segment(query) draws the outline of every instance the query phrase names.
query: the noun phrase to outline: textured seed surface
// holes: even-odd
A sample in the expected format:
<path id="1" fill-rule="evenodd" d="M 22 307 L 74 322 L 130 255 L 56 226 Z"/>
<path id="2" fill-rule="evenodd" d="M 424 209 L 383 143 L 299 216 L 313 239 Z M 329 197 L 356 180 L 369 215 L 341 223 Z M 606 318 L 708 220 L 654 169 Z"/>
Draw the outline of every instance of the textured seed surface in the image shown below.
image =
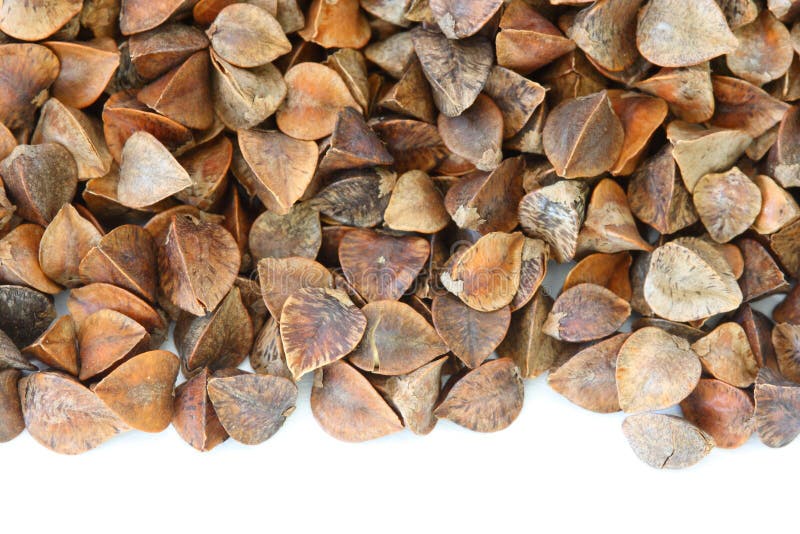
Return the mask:
<path id="1" fill-rule="evenodd" d="M 466 375 L 457 382 L 434 412 L 437 417 L 451 420 L 455 423 L 477 432 L 493 432 L 501 430 L 512 424 L 521 411 L 524 394 L 524 389 L 519 370 L 513 360 L 506 358 L 489 361 Z"/>
<path id="2" fill-rule="evenodd" d="M 625 412 L 632 413 L 657 410 L 670 407 L 680 402 L 694 390 L 702 371 L 700 361 L 686 340 L 654 327 L 647 327 L 633 333 L 620 348 L 617 361 L 616 374 L 620 406 Z"/>
<path id="3" fill-rule="evenodd" d="M 367 325 L 367 318 L 352 302 L 345 292 L 333 289 L 311 288 L 301 288 L 294 292 L 287 300 L 283 308 L 280 331 L 288 365 L 295 378 L 299 378 L 306 373 L 340 359 L 350 353 L 362 339 Z"/>
<path id="4" fill-rule="evenodd" d="M 669 415 L 644 413 L 627 417 L 623 423 L 623 432 L 633 451 L 641 461 L 656 469 L 680 469 L 688 467 L 700 461 L 714 448 L 715 444 L 712 437 L 683 419 Z"/>
<path id="5" fill-rule="evenodd" d="M 360 442 L 374 439 L 400 431 L 403 427 L 401 420 L 364 376 L 346 362 L 338 361 L 316 371 L 311 397 L 312 412 L 316 420 L 327 433 L 340 440 L 350 442 Z"/>
<path id="6" fill-rule="evenodd" d="M 245 444 L 252 445 L 259 444 L 273 436 L 284 423 L 287 417 L 294 411 L 297 397 L 297 387 L 291 380 L 267 375 L 242 374 L 228 377 L 212 377 L 208 383 L 208 393 L 221 424 L 232 438 Z"/>
<path id="7" fill-rule="evenodd" d="M 103 402 L 99 397 L 72 378 L 57 373 L 41 372 L 25 377 L 20 384 L 20 393 L 23 412 L 27 430 L 35 440 L 50 449 L 63 454 L 79 454 L 95 448 L 128 428 Z"/>

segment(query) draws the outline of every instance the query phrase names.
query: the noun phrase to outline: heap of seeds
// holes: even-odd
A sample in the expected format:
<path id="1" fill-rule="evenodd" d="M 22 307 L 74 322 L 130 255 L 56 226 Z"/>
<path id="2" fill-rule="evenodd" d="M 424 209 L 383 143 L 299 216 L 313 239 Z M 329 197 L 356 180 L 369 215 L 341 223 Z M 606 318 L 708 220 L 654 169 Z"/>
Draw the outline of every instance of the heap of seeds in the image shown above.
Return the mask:
<path id="1" fill-rule="evenodd" d="M 0 12 L 0 442 L 27 431 L 44 446 L 68 455 L 86 451 L 125 431 L 161 432 L 171 425 L 192 447 L 206 452 L 230 438 L 257 445 L 276 433 L 295 408 L 301 376 L 314 375 L 310 409 L 325 432 L 345 441 L 369 441 L 404 429 L 425 435 L 443 418 L 480 433 L 502 430 L 515 421 L 523 405 L 523 381 L 549 372 L 549 386 L 578 406 L 600 413 L 626 412 L 622 429 L 637 457 L 653 467 L 678 468 L 696 463 L 714 447 L 738 448 L 755 432 L 770 447 L 785 446 L 800 433 L 800 144 L 800 36 L 800 0 L 614 0 L 47 0 L 2 0 Z M 551 261 L 572 266 L 558 295 L 548 295 L 542 285 Z M 769 317 L 752 307 L 758 299 L 788 292 Z M 67 315 L 56 317 L 53 296 L 68 290 Z M 178 355 L 160 350 L 172 322 Z"/>

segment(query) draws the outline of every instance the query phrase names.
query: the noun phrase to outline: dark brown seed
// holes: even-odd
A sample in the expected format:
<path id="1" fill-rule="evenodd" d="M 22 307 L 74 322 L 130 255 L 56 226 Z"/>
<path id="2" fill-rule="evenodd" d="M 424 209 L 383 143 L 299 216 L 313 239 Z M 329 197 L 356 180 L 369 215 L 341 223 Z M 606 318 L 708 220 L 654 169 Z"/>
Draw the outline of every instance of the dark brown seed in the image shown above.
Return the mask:
<path id="1" fill-rule="evenodd" d="M 751 304 L 744 304 L 733 318 L 744 329 L 759 368 L 764 367 L 769 367 L 777 371 L 778 369 L 776 358 L 771 338 L 772 322 L 769 318 L 762 313 L 752 308 Z M 773 315 L 776 321 L 780 322 L 781 320 L 777 315 Z M 777 309 L 773 313 L 777 313 Z"/>
<path id="2" fill-rule="evenodd" d="M 367 321 L 364 315 L 352 302 L 344 291 L 322 288 L 302 288 L 295 291 L 285 302 L 281 316 L 281 337 L 286 355 L 287 363 L 296 380 L 304 374 L 342 358 L 355 349 L 365 332 Z"/>
<path id="3" fill-rule="evenodd" d="M 631 334 L 619 350 L 616 368 L 616 376 L 620 407 L 627 413 L 659 410 L 676 405 L 692 392 L 700 379 L 702 369 L 700 361 L 686 340 L 654 327 L 646 327 Z"/>
<path id="4" fill-rule="evenodd" d="M 239 271 L 240 255 L 238 246 L 231 234 L 220 225 L 203 222 L 191 216 L 176 216 L 170 224 L 165 243 L 159 250 L 160 281 L 161 287 L 172 303 L 184 310 L 197 316 L 201 316 L 214 309 L 230 290 Z"/>
<path id="5" fill-rule="evenodd" d="M 604 287 L 593 284 L 579 284 L 563 292 L 557 299 L 546 321 L 542 326 L 543 332 L 556 339 L 571 342 L 580 342 L 600 339 L 609 335 L 618 330 L 630 315 L 631 309 L 629 303 Z"/>
<path id="6" fill-rule="evenodd" d="M 319 165 L 319 172 L 325 174 L 343 170 L 393 164 L 393 159 L 377 136 L 365 122 L 362 114 L 350 107 L 348 107 L 339 112 L 328 149 Z"/>
<path id="7" fill-rule="evenodd" d="M 557 392 L 579 406 L 598 413 L 612 413 L 620 410 L 616 379 L 617 356 L 621 346 L 631 334 L 621 333 L 581 350 L 548 376 L 548 384 Z"/>
<path id="8" fill-rule="evenodd" d="M 590 95 L 564 101 L 551 111 L 546 121 L 543 140 L 545 153 L 559 175 L 566 178 L 580 178 L 593 177 L 611 169 L 619 157 L 623 147 L 624 135 L 622 124 L 616 115 L 606 92 L 601 91 Z"/>
<path id="9" fill-rule="evenodd" d="M 475 368 L 485 361 L 505 338 L 508 331 L 511 319 L 511 314 L 509 308 L 505 307 L 492 312 L 484 312 L 473 309 L 450 294 L 438 296 L 433 300 L 432 311 L 433 322 L 437 331 L 452 352 L 466 365 L 470 368 Z"/>
<path id="10" fill-rule="evenodd" d="M 24 354 L 37 359 L 45 364 L 58 370 L 62 370 L 76 377 L 79 371 L 78 362 L 77 328 L 71 315 L 63 315 L 54 321 L 42 335 L 30 345 L 23 349 Z"/>
<path id="11" fill-rule="evenodd" d="M 754 418 L 756 430 L 762 442 L 769 447 L 777 448 L 785 446 L 794 440 L 800 432 L 800 386 L 781 377 L 774 371 L 768 368 L 763 368 L 759 370 L 754 393 L 755 401 L 755 413 Z"/>
<path id="12" fill-rule="evenodd" d="M 79 329 L 85 319 L 100 310 L 108 309 L 117 311 L 129 317 L 144 327 L 151 336 L 153 348 L 157 347 L 166 336 L 168 326 L 165 320 L 150 304 L 124 289 L 106 283 L 95 283 L 72 290 L 67 301 L 67 307 Z"/>
<path id="13" fill-rule="evenodd" d="M 656 65 L 667 67 L 678 67 L 695 65 L 735 50 L 738 43 L 717 3 L 713 0 L 701 0 L 688 4 L 675 0 L 655 0 L 646 4 L 640 11 L 636 33 L 638 49 L 645 58 Z"/>
<path id="14" fill-rule="evenodd" d="M 274 435 L 284 423 L 287 417 L 294 411 L 297 398 L 297 387 L 291 380 L 268 375 L 243 374 L 235 376 L 210 378 L 208 382 L 208 393 L 220 422 L 231 438 L 248 445 L 260 444 Z"/>
<path id="15" fill-rule="evenodd" d="M 63 205 L 72 201 L 77 189 L 77 168 L 74 158 L 62 145 L 54 143 L 47 143 L 39 145 L 18 145 L 0 165 L 0 174 L 3 178 L 9 197 L 17 206 L 17 214 L 28 221 L 45 226 L 49 224 Z"/>
<path id="16" fill-rule="evenodd" d="M 6 332 L 8 336 L 18 348 L 27 346 L 39 337 L 56 317 L 56 312 L 52 298 L 33 289 L 12 285 L 0 285 L 0 331 Z M 28 363 L 22 368 L 28 368 Z"/>
<path id="17" fill-rule="evenodd" d="M 295 204 L 287 214 L 283 215 L 268 211 L 263 212 L 253 223 L 249 235 L 249 249 L 255 262 L 266 258 L 276 258 L 303 257 L 311 259 L 315 258 L 319 252 L 322 240 L 319 212 L 308 203 Z"/>
<path id="18" fill-rule="evenodd" d="M 287 365 L 285 353 L 280 335 L 279 323 L 271 316 L 266 322 L 256 338 L 250 356 L 250 363 L 256 373 L 265 374 L 286 378 L 293 379 L 293 376 Z"/>
<path id="19" fill-rule="evenodd" d="M 541 238 L 552 247 L 554 259 L 561 263 L 571 260 L 575 256 L 579 232 L 584 218 L 588 187 L 584 182 L 563 180 L 537 189 L 527 194 L 520 203 L 519 210 L 520 223 L 527 236 Z"/>
<path id="20" fill-rule="evenodd" d="M 101 234 L 91 222 L 82 217 L 71 204 L 65 204 L 59 211 L 45 230 L 41 238 L 38 256 L 42 271 L 52 280 L 66 287 L 77 287 L 82 281 L 79 272 L 79 266 L 84 257 L 101 241 Z"/>
<path id="21" fill-rule="evenodd" d="M 311 396 L 311 406 L 314 417 L 326 432 L 337 439 L 349 442 L 362 442 L 381 437 L 402 430 L 403 425 L 397 415 L 364 376 L 346 362 L 336 361 L 316 371 Z"/>
<path id="22" fill-rule="evenodd" d="M 524 394 L 524 388 L 520 372 L 513 360 L 506 358 L 490 361 L 471 371 L 455 383 L 442 402 L 433 412 L 437 418 L 450 420 L 459 425 L 477 432 L 495 432 L 508 427 L 517 417 L 522 409 Z"/>
<path id="23" fill-rule="evenodd" d="M 6 370 L 0 370 L 0 443 L 4 443 L 10 441 L 20 434 L 25 428 L 25 424 L 21 408 L 20 397 L 18 390 L 18 383 L 21 377 L 20 371 L 15 369 L 8 369 Z"/>
<path id="24" fill-rule="evenodd" d="M 0 329 L 0 370 L 11 369 L 34 371 L 38 369 L 26 359 L 14 343 L 12 339 Z"/>
<path id="25" fill-rule="evenodd" d="M 682 413 L 687 420 L 711 436 L 718 447 L 725 448 L 736 448 L 742 445 L 749 439 L 753 432 L 753 425 L 754 403 L 749 394 L 742 390 L 718 380 L 710 379 L 701 379 L 693 393 L 680 403 Z"/>
<path id="26" fill-rule="evenodd" d="M 92 378 L 117 366 L 122 362 L 146 350 L 150 345 L 150 338 L 144 327 L 129 317 L 111 309 L 105 309 L 94 313 L 81 322 L 78 333 L 78 342 L 80 358 L 80 371 L 79 376 L 82 381 Z"/>
<path id="27" fill-rule="evenodd" d="M 394 301 L 378 301 L 369 303 L 361 309 L 367 321 L 366 328 L 360 343 L 348 356 L 348 361 L 361 370 L 382 375 L 404 375 L 410 373 L 449 351 L 435 329 L 423 317 L 407 304 Z"/>
<path id="28" fill-rule="evenodd" d="M 500 356 L 513 359 L 519 368 L 523 378 L 533 378 L 550 369 L 553 365 L 562 348 L 562 342 L 545 334 L 542 328 L 553 305 L 553 301 L 544 291 L 539 290 L 527 305 L 512 314 L 510 327 L 505 338 L 497 348 L 497 352 Z"/>
<path id="29" fill-rule="evenodd" d="M 372 227 L 378 225 L 382 220 L 397 178 L 395 173 L 380 168 L 361 171 L 351 171 L 346 173 L 338 180 L 329 185 L 317 194 L 310 202 L 325 218 L 339 224 L 362 227 Z"/>
<path id="30" fill-rule="evenodd" d="M 368 230 L 359 230 L 349 231 L 342 239 L 339 249 L 339 259 L 347 281 L 369 302 L 379 300 L 397 300 L 409 289 L 429 258 L 430 246 L 426 239 L 412 236 L 395 237 Z"/>
<path id="31" fill-rule="evenodd" d="M 505 159 L 491 174 L 477 173 L 466 176 L 455 183 L 447 192 L 445 199 L 445 205 L 454 222 L 462 229 L 475 230 L 483 234 L 491 232 L 512 232 L 518 223 L 515 211 L 524 194 L 522 179 L 524 163 L 521 157 Z"/>
<path id="32" fill-rule="evenodd" d="M 395 160 L 394 171 L 401 173 L 411 170 L 432 171 L 448 157 L 449 153 L 437 129 L 434 125 L 421 121 L 399 118 L 395 119 L 386 119 L 372 124 L 375 131 L 387 145 L 387 149 Z"/>
<path id="33" fill-rule="evenodd" d="M 704 458 L 715 446 L 713 438 L 700 429 L 683 419 L 669 415 L 645 413 L 626 417 L 622 426 L 623 432 L 630 446 L 639 459 L 651 467 L 658 469 L 680 469 L 692 466 Z"/>
<path id="34" fill-rule="evenodd" d="M 693 321 L 736 309 L 742 303 L 742 294 L 729 266 L 720 252 L 708 243 L 698 239 L 681 239 L 666 244 L 656 249 L 652 254 L 644 285 L 644 297 L 647 303 L 654 312 L 663 318 L 674 321 Z"/>
<path id="35" fill-rule="evenodd" d="M 698 219 L 689 195 L 681 179 L 676 163 L 672 156 L 672 148 L 668 144 L 644 163 L 633 175 L 629 183 L 627 193 L 630 209 L 637 218 L 664 234 L 671 234 L 695 223 Z"/>
<path id="36" fill-rule="evenodd" d="M 622 252 L 615 254 L 593 254 L 583 259 L 572 268 L 565 279 L 562 289 L 564 291 L 583 283 L 591 283 L 606 288 L 625 300 L 631 301 L 632 292 L 629 274 L 629 269 L 632 262 L 630 254 L 626 252 Z"/>
<path id="37" fill-rule="evenodd" d="M 424 73 L 431 85 L 434 101 L 438 109 L 448 117 L 456 117 L 472 105 L 485 85 L 493 62 L 491 43 L 483 37 L 476 36 L 458 40 L 452 40 L 443 35 L 418 27 L 411 31 L 412 39 Z"/>
<path id="38" fill-rule="evenodd" d="M 92 388 L 94 393 L 131 428 L 146 432 L 160 432 L 168 427 L 173 417 L 173 391 L 179 368 L 179 360 L 175 355 L 167 351 L 156 350 L 140 354 L 123 363 Z"/>
<path id="39" fill-rule="evenodd" d="M 744 271 L 742 276 L 739 280 L 739 284 L 742 290 L 744 301 L 754 300 L 776 292 L 786 292 L 790 287 L 783 273 L 775 261 L 763 245 L 754 239 L 745 238 L 738 240 L 737 244 L 742 253 L 744 260 Z"/>
<path id="40" fill-rule="evenodd" d="M 207 369 L 203 369 L 198 374 L 176 388 L 175 394 L 172 425 L 183 440 L 201 452 L 209 451 L 226 440 L 228 436 L 221 424 L 207 393 L 207 384 L 210 374 Z"/>
<path id="41" fill-rule="evenodd" d="M 19 388 L 26 428 L 33 438 L 45 447 L 62 454 L 79 454 L 95 448 L 128 428 L 105 404 L 97 395 L 71 377 L 53 372 L 39 372 L 24 378 L 20 381 Z"/>
<path id="42" fill-rule="evenodd" d="M 244 361 L 252 347 L 254 335 L 252 322 L 243 302 L 239 288 L 234 287 L 215 310 L 202 317 L 196 317 L 186 314 L 179 319 L 175 331 L 175 341 L 184 371 L 187 375 L 192 375 L 202 368 L 208 368 L 213 371 L 226 368 L 236 367 Z"/>
<path id="43" fill-rule="evenodd" d="M 703 338 L 696 341 L 692 344 L 692 349 L 699 357 L 705 371 L 714 377 L 734 386 L 743 388 L 751 386 L 755 380 L 758 369 L 758 365 L 745 332 L 739 324 L 734 322 L 725 322 L 718 326 Z"/>
<path id="44" fill-rule="evenodd" d="M 779 368 L 782 375 L 791 381 L 796 382 L 800 381 L 800 325 L 795 325 L 782 323 L 775 326 L 772 333 L 772 341 L 775 351 Z"/>
<path id="45" fill-rule="evenodd" d="M 103 282 L 126 289 L 150 301 L 155 303 L 158 280 L 156 251 L 153 238 L 145 229 L 134 225 L 121 225 L 102 237 L 96 245 L 86 253 L 79 265 L 80 279 L 85 283 Z"/>
<path id="46" fill-rule="evenodd" d="M 371 382 L 401 416 L 406 427 L 417 435 L 426 435 L 432 431 L 437 422 L 433 412 L 440 393 L 442 370 L 448 360 L 446 356 L 433 361 L 406 375 L 383 377 L 371 377 Z"/>

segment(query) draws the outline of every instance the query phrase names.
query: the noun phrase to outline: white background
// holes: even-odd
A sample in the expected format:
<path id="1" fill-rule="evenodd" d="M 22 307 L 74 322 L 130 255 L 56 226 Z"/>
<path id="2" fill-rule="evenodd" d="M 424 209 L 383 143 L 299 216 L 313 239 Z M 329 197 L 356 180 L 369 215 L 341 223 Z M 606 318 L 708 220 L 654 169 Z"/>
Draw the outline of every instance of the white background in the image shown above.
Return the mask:
<path id="1" fill-rule="evenodd" d="M 301 381 L 297 410 L 272 439 L 252 448 L 229 440 L 209 453 L 199 453 L 182 441 L 171 427 L 161 434 L 127 433 L 80 457 L 53 454 L 25 434 L 0 447 L 0 533 L 81 532 L 217 532 L 228 534 L 243 532 L 421 532 L 636 532 L 743 532 L 786 533 L 798 531 L 800 440 L 783 449 L 767 449 L 754 436 L 744 447 L 734 450 L 716 449 L 698 465 L 684 471 L 657 471 L 637 461 L 621 433 L 622 414 L 599 415 L 574 406 L 551 390 L 543 377 L 527 381 L 523 412 L 510 428 L 495 434 L 477 434 L 442 420 L 429 436 L 419 437 L 407 431 L 363 444 L 341 443 L 321 431 L 309 408 L 310 376 Z"/>

